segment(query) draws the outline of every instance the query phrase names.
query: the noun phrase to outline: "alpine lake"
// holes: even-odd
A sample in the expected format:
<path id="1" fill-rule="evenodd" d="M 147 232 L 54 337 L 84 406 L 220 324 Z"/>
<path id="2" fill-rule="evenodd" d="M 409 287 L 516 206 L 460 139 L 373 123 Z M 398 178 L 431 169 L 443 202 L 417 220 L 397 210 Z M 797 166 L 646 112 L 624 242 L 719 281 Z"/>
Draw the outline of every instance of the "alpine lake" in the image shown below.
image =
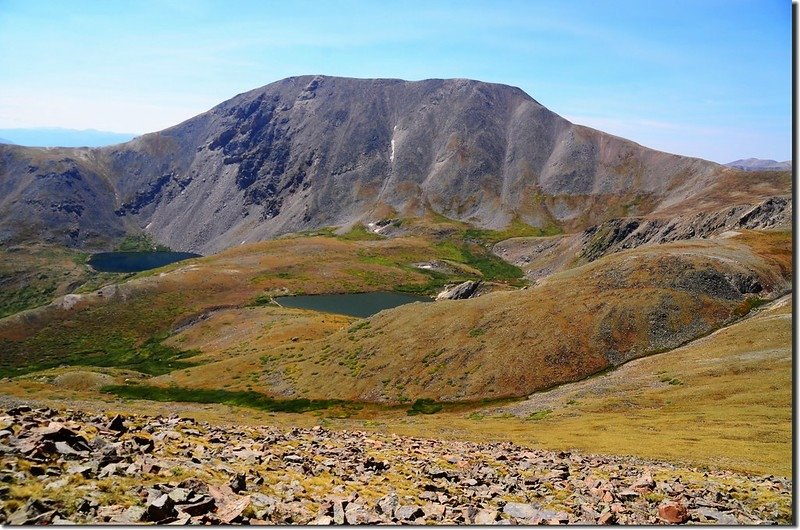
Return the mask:
<path id="1" fill-rule="evenodd" d="M 133 252 L 106 252 L 93 254 L 88 260 L 88 264 L 97 271 L 104 272 L 127 273 L 143 271 L 160 267 L 180 261 L 201 256 L 196 253 L 168 251 L 137 251 Z"/>
<path id="2" fill-rule="evenodd" d="M 432 298 L 424 296 L 394 292 L 370 292 L 366 293 L 355 293 L 283 296 L 275 300 L 280 306 L 291 308 L 298 308 L 365 318 L 383 310 L 414 302 L 431 302 Z M 107 252 L 93 254 L 87 263 L 96 270 L 102 272 L 127 273 L 138 272 L 161 267 L 172 263 L 202 256 L 194 253 L 167 251 L 136 251 L 132 252 Z"/>

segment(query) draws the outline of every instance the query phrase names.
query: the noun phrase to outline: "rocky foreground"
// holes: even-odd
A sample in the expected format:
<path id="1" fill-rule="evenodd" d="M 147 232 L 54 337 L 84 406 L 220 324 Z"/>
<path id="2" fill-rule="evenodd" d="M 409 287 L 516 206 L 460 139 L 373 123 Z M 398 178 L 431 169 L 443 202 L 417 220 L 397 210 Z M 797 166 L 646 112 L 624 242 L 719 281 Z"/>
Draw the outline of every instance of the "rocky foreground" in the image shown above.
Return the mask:
<path id="1" fill-rule="evenodd" d="M 0 523 L 11 524 L 78 523 L 275 524 L 467 524 L 612 523 L 639 524 L 696 522 L 728 524 L 791 523 L 791 482 L 786 479 L 687 469 L 669 464 L 629 459 L 531 450 L 508 443 L 485 444 L 428 440 L 360 432 L 332 432 L 319 427 L 282 432 L 271 427 L 237 428 L 215 426 L 180 417 L 108 416 L 17 405 L 0 416 Z"/>

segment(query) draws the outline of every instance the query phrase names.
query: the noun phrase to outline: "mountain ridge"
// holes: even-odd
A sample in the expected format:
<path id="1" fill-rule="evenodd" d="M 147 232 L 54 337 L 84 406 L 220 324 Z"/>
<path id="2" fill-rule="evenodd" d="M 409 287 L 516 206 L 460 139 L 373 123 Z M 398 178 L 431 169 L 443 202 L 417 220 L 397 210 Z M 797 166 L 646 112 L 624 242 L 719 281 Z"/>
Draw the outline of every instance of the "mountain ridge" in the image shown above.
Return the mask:
<path id="1" fill-rule="evenodd" d="M 214 252 L 245 242 L 323 226 L 349 226 L 394 216 L 418 218 L 432 213 L 485 228 L 500 228 L 517 219 L 528 225 L 574 232 L 616 217 L 674 210 L 693 202 L 692 209 L 752 199 L 738 196 L 726 185 L 714 195 L 707 191 L 732 179 L 742 179 L 736 171 L 708 161 L 655 151 L 624 139 L 569 122 L 543 106 L 519 88 L 465 79 L 406 81 L 394 79 L 359 79 L 308 75 L 287 78 L 238 95 L 197 116 L 159 132 L 143 135 L 126 143 L 102 148 L 42 149 L 0 146 L 0 189 L 7 199 L 0 201 L 0 241 L 11 242 L 34 237 L 80 248 L 107 248 L 124 235 L 143 230 L 173 249 Z M 757 187 L 756 200 L 787 193 L 786 184 L 763 177 Z"/>
<path id="2" fill-rule="evenodd" d="M 769 170 L 778 171 L 791 171 L 792 167 L 792 161 L 790 160 L 780 162 L 775 160 L 754 158 L 749 158 L 745 159 L 741 159 L 730 162 L 723 165 L 749 171 Z"/>

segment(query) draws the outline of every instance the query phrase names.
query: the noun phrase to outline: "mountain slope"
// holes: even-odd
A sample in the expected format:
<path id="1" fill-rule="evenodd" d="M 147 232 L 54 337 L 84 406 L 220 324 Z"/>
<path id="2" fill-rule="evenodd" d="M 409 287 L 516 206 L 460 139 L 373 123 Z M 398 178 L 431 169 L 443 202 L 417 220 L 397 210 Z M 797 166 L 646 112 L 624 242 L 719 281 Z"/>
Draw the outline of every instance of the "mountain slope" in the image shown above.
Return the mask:
<path id="1" fill-rule="evenodd" d="M 304 388 L 311 390 L 310 396 L 323 395 L 362 400 L 398 400 L 403 396 L 444 400 L 464 400 L 523 395 L 564 382 L 573 381 L 640 356 L 672 348 L 711 331 L 750 308 L 750 297 L 767 297 L 787 291 L 791 275 L 791 238 L 781 233 L 750 234 L 724 240 L 680 242 L 616 253 L 584 266 L 550 276 L 534 288 L 518 291 L 493 293 L 473 299 L 394 308 L 371 317 L 357 332 L 343 331 L 328 338 L 320 348 L 326 358 L 316 367 L 311 360 L 302 373 L 317 371 L 320 377 L 305 377 Z"/>
<path id="2" fill-rule="evenodd" d="M 527 277 L 532 280 L 597 259 L 602 256 L 626 249 L 675 241 L 700 238 L 727 237 L 742 229 L 769 229 L 790 230 L 792 221 L 792 203 L 790 197 L 772 197 L 754 206 L 748 205 L 730 206 L 717 211 L 699 212 L 664 218 L 651 218 L 647 219 L 632 217 L 610 220 L 589 228 L 582 232 L 546 237 L 515 237 L 506 239 L 494 245 L 492 251 L 503 259 L 521 268 Z"/>
<path id="3" fill-rule="evenodd" d="M 543 409 L 554 412 L 537 423 L 537 438 L 548 446 L 573 447 L 601 453 L 635 452 L 643 456 L 681 461 L 691 455 L 727 468 L 788 476 L 792 470 L 791 444 L 792 410 L 792 299 L 789 295 L 755 312 L 752 316 L 678 349 L 634 361 L 610 373 L 529 396 L 527 400 L 504 407 L 496 412 L 526 417 Z M 594 432 L 592 438 L 581 434 L 588 431 Z M 617 434 L 621 432 L 629 433 L 623 440 Z"/>
<path id="4" fill-rule="evenodd" d="M 411 82 L 387 79 L 367 80 L 317 76 L 288 78 L 238 96 L 180 125 L 115 146 L 97 149 L 39 149 L 0 145 L 0 226 L 0 241 L 38 239 L 81 247 L 100 247 L 141 228 L 175 249 L 209 252 L 283 233 L 329 225 L 349 225 L 393 216 L 416 217 L 432 212 L 487 228 L 500 228 L 517 219 L 533 226 L 575 231 L 615 217 L 740 204 L 788 193 L 791 184 L 773 175 L 759 175 L 744 194 L 729 183 L 742 181 L 741 172 L 702 160 L 653 151 L 632 142 L 566 121 L 516 88 L 461 79 Z"/>

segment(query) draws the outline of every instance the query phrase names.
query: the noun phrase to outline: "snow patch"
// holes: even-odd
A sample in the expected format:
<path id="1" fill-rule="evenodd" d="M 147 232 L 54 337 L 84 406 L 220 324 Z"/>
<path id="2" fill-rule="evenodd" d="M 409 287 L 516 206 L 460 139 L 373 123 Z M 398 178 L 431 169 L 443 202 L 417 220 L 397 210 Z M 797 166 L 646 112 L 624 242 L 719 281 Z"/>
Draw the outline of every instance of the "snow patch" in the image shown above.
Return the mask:
<path id="1" fill-rule="evenodd" d="M 381 235 L 383 230 L 389 226 L 391 225 L 388 223 L 383 225 L 379 225 L 375 222 L 372 222 L 367 224 L 367 229 L 374 233 Z"/>
<path id="2" fill-rule="evenodd" d="M 391 145 L 390 162 L 391 164 L 394 160 L 395 154 L 395 146 L 394 133 L 397 129 L 397 125 L 396 124 L 393 128 L 393 137 L 391 140 Z"/>

